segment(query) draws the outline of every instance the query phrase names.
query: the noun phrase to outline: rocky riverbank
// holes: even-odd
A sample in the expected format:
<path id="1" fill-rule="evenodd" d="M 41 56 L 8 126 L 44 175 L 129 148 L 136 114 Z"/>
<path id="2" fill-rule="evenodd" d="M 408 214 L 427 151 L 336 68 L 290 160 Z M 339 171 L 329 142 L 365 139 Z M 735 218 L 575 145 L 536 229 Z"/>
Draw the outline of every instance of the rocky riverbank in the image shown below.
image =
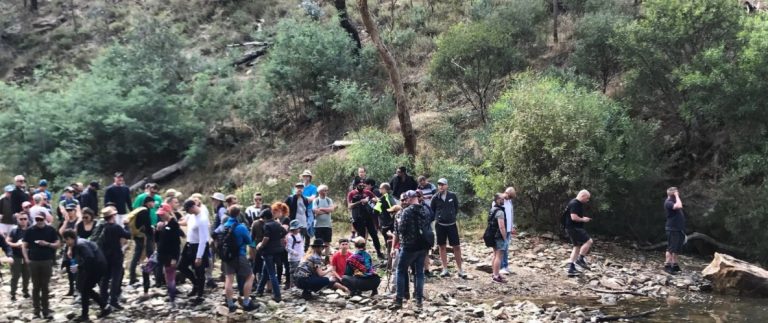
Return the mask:
<path id="1" fill-rule="evenodd" d="M 682 256 L 682 274 L 671 276 L 662 271 L 663 254 L 632 250 L 614 242 L 597 238 L 590 258 L 592 269 L 575 278 L 568 278 L 565 274 L 566 259 L 570 251 L 569 245 L 548 235 L 528 236 L 523 233 L 514 242 L 510 265 L 512 273 L 507 284 L 492 283 L 489 273 L 490 250 L 479 244 L 464 245 L 465 267 L 470 276 L 466 280 L 456 277 L 427 279 L 425 290 L 426 300 L 422 312 L 416 311 L 410 304 L 395 313 L 387 309 L 392 299 L 386 296 L 384 281 L 380 287 L 378 296 L 370 297 L 354 297 L 328 290 L 322 291 L 317 299 L 310 301 L 301 300 L 295 291 L 286 292 L 282 303 L 274 303 L 269 297 L 255 298 L 259 308 L 252 312 L 237 311 L 231 314 L 224 305 L 222 282 L 215 290 L 210 290 L 205 303 L 198 305 L 191 305 L 183 296 L 192 288 L 187 284 L 180 286 L 180 299 L 177 308 L 171 310 L 166 300 L 165 289 L 151 288 L 149 298 L 141 297 L 141 287 L 124 286 L 125 309 L 109 316 L 104 322 L 129 322 L 138 323 L 158 321 L 197 322 L 222 321 L 234 322 L 257 321 L 316 322 L 402 322 L 415 320 L 433 322 L 480 322 L 501 320 L 514 322 L 591 321 L 616 312 L 616 305 L 623 302 L 645 300 L 666 304 L 701 301 L 708 296 L 702 292 L 712 287 L 701 277 L 700 270 L 706 266 L 705 261 Z M 0 322 L 33 322 L 31 299 L 19 298 L 15 303 L 10 302 L 9 273 L 6 265 L 2 270 L 5 278 L 0 299 L 0 307 L 5 309 Z M 52 307 L 55 322 L 64 322 L 79 316 L 79 307 L 72 298 L 63 296 L 66 292 L 66 277 L 56 273 L 52 281 Z M 92 310 L 92 318 L 97 314 L 99 310 Z"/>

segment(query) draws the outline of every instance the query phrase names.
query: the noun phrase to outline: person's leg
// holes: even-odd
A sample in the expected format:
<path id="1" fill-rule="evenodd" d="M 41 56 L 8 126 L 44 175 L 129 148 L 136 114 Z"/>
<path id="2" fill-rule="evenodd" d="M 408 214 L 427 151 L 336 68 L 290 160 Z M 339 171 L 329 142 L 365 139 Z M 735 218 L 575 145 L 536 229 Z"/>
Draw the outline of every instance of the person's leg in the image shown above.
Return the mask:
<path id="1" fill-rule="evenodd" d="M 446 245 L 439 245 L 439 254 L 441 261 L 441 265 L 444 273 L 448 271 L 447 251 Z"/>
<path id="2" fill-rule="evenodd" d="M 427 250 L 423 250 L 416 252 L 414 260 L 416 267 L 415 277 L 414 296 L 416 300 L 417 307 L 421 307 L 423 301 L 424 293 L 423 294 L 425 276 L 424 275 L 423 265 Z"/>
<path id="3" fill-rule="evenodd" d="M 460 275 L 463 274 L 462 263 L 463 263 L 462 258 L 461 248 L 460 245 L 454 245 L 456 246 L 452 246 L 454 256 L 458 271 L 459 271 Z"/>
<path id="4" fill-rule="evenodd" d="M 589 239 L 581 246 L 579 254 L 580 254 L 580 256 L 584 257 L 588 254 L 593 243 L 593 239 Z"/>
<path id="5" fill-rule="evenodd" d="M 357 235 L 367 239 L 367 229 L 366 224 L 364 219 L 360 218 L 361 219 L 356 219 L 353 223 L 354 231 Z"/>
<path id="6" fill-rule="evenodd" d="M 235 279 L 234 274 L 226 274 L 225 277 L 225 300 L 227 304 L 228 307 L 232 308 L 236 305 L 234 305 L 233 296 L 234 293 L 233 288 L 234 281 Z"/>
<path id="7" fill-rule="evenodd" d="M 500 268 L 508 271 L 508 265 L 509 267 L 508 260 L 508 253 L 511 242 L 511 237 L 512 237 L 510 232 L 508 232 L 506 238 L 507 243 L 506 243 L 505 247 L 502 251 L 502 253 L 500 263 Z"/>
<path id="8" fill-rule="evenodd" d="M 129 284 L 133 284 L 137 281 L 136 268 L 137 267 L 142 255 L 142 253 L 145 249 L 144 238 L 134 238 L 134 252 L 130 263 L 129 270 Z"/>
<path id="9" fill-rule="evenodd" d="M 409 282 L 409 278 L 408 269 L 413 262 L 416 257 L 416 253 L 412 251 L 401 250 L 400 255 L 400 259 L 397 268 L 397 280 L 396 299 L 396 303 L 401 304 L 403 300 L 408 292 L 407 289 Z"/>
<path id="10" fill-rule="evenodd" d="M 166 283 L 168 294 L 169 299 L 171 303 L 175 303 L 176 291 L 176 266 L 170 265 L 163 267 L 164 272 L 164 276 Z"/>
<path id="11" fill-rule="evenodd" d="M 143 270 L 143 269 L 141 270 L 142 274 L 142 281 L 143 291 L 145 295 L 147 295 L 150 287 L 150 273 Z"/>
<path id="12" fill-rule="evenodd" d="M 381 247 L 380 242 L 378 238 L 378 233 L 373 219 L 369 218 L 366 222 L 366 230 L 370 235 L 378 257 L 382 259 L 385 257 L 381 251 Z"/>
<path id="13" fill-rule="evenodd" d="M 578 258 L 580 250 L 580 246 L 575 246 L 572 248 L 572 252 L 569 261 L 570 259 L 570 263 L 575 263 Z"/>
<path id="14" fill-rule="evenodd" d="M 494 278 L 499 277 L 500 275 L 501 264 L 502 260 L 501 259 L 503 256 L 503 251 L 495 249 L 494 249 L 493 253 L 492 264 L 492 274 Z"/>
<path id="15" fill-rule="evenodd" d="M 309 250 L 310 242 L 310 236 L 309 236 L 307 228 L 301 228 L 300 231 L 300 233 L 304 241 L 304 249 L 305 253 Z"/>
<path id="16" fill-rule="evenodd" d="M 86 277 L 81 277 L 81 281 L 78 285 L 78 290 L 81 296 L 81 317 L 87 320 L 89 312 L 89 306 L 91 294 L 89 292 L 87 288 L 88 284 L 84 281 L 87 280 L 87 275 L 82 275 Z"/>
<path id="17" fill-rule="evenodd" d="M 124 274 L 124 269 L 123 265 L 124 261 L 124 256 L 118 256 L 113 260 L 110 271 L 110 278 L 109 299 L 109 303 L 113 305 L 119 304 L 119 300 L 121 295 L 122 289 L 122 281 Z M 119 308 L 119 305 L 116 307 Z"/>
<path id="18" fill-rule="evenodd" d="M 274 260 L 275 256 L 271 255 L 264 257 L 265 278 L 269 278 L 271 282 L 272 286 L 273 297 L 277 300 L 281 300 L 280 285 L 275 271 Z"/>
<path id="19" fill-rule="evenodd" d="M 29 294 L 30 272 L 28 264 L 26 261 L 23 261 L 23 258 L 20 258 L 18 263 L 21 264 L 22 287 L 22 290 L 24 298 L 29 298 Z"/>
<path id="20" fill-rule="evenodd" d="M 45 265 L 38 261 L 32 261 L 28 264 L 30 269 L 30 274 L 32 282 L 32 295 L 34 314 L 38 316 L 41 311 L 41 307 L 40 304 L 41 300 L 42 284 L 43 279 L 41 276 L 43 272 L 42 267 Z"/>
<path id="21" fill-rule="evenodd" d="M 10 281 L 11 287 L 11 294 L 12 298 L 15 297 L 18 285 L 18 281 L 22 274 L 22 267 L 26 267 L 23 263 L 23 258 L 14 257 L 14 261 L 11 265 L 11 283 Z"/>
<path id="22" fill-rule="evenodd" d="M 45 317 L 49 316 L 50 312 L 49 299 L 49 287 L 53 269 L 52 266 L 54 261 L 44 261 L 43 264 L 42 272 L 40 276 L 41 280 L 41 299 L 40 303 L 43 315 Z"/>

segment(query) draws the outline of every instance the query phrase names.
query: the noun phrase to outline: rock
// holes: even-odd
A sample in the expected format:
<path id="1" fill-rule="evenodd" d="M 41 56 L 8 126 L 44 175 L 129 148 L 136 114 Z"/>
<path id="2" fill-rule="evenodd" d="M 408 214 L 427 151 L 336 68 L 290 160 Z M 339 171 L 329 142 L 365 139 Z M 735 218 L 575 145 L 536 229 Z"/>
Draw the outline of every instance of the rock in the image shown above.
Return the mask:
<path id="1" fill-rule="evenodd" d="M 608 294 L 602 294 L 598 302 L 604 305 L 611 306 L 613 306 L 617 304 L 617 299 L 616 295 Z"/>
<path id="2" fill-rule="evenodd" d="M 475 267 L 476 270 L 487 273 L 493 273 L 493 270 L 491 265 L 487 264 L 480 264 Z"/>
<path id="3" fill-rule="evenodd" d="M 712 282 L 714 290 L 720 292 L 736 292 L 741 295 L 757 297 L 768 297 L 768 271 L 760 267 L 725 254 L 715 253 L 713 261 L 702 272 L 704 278 Z"/>
<path id="4" fill-rule="evenodd" d="M 618 279 L 614 278 L 603 278 L 601 279 L 600 280 L 600 284 L 605 287 L 611 289 L 615 290 L 619 290 L 623 289 L 623 285 Z"/>
<path id="5" fill-rule="evenodd" d="M 364 299 L 360 296 L 355 296 L 351 298 L 350 297 L 349 301 L 354 303 L 358 303 Z"/>
<path id="6" fill-rule="evenodd" d="M 481 308 L 475 308 L 474 310 L 473 308 L 472 315 L 475 317 L 480 318 L 484 317 L 485 313 L 485 310 Z"/>
<path id="7" fill-rule="evenodd" d="M 32 22 L 32 27 L 36 29 L 36 32 L 40 32 L 40 33 L 48 31 L 54 29 L 59 26 L 63 22 L 67 20 L 63 17 L 42 17 Z"/>
<path id="8" fill-rule="evenodd" d="M 307 309 L 306 306 L 300 306 L 300 307 L 296 309 L 296 313 L 301 314 L 299 313 L 304 313 L 306 310 Z"/>
<path id="9" fill-rule="evenodd" d="M 216 313 L 219 315 L 223 316 L 227 316 L 229 313 L 229 309 L 225 306 L 221 305 L 223 306 L 217 306 L 216 309 Z"/>
<path id="10" fill-rule="evenodd" d="M 555 318 L 556 321 L 561 321 L 570 320 L 571 318 L 570 314 L 566 311 L 560 311 Z"/>
<path id="11" fill-rule="evenodd" d="M 492 309 L 499 309 L 504 306 L 504 303 L 501 301 L 497 301 L 492 305 Z"/>

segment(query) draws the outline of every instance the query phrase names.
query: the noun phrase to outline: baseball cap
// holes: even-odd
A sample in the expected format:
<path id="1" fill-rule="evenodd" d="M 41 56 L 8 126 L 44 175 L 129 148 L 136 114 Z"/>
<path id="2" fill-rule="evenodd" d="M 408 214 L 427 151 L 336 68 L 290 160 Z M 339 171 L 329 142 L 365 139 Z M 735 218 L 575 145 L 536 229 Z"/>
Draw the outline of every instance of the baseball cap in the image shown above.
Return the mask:
<path id="1" fill-rule="evenodd" d="M 38 186 L 47 186 L 48 184 L 47 180 L 43 179 L 41 181 L 40 179 Z"/>
<path id="2" fill-rule="evenodd" d="M 67 186 L 64 190 L 64 192 L 74 192 L 74 188 L 70 186 Z"/>
<path id="3" fill-rule="evenodd" d="M 171 205 L 167 203 L 163 203 L 159 209 L 158 208 L 157 214 L 160 215 L 168 214 L 173 212 L 173 209 Z"/>
<path id="4" fill-rule="evenodd" d="M 114 173 L 114 177 L 123 177 L 123 172 L 118 171 Z"/>
<path id="5" fill-rule="evenodd" d="M 22 204 L 22 208 L 27 206 L 31 206 L 32 204 L 32 203 L 28 201 L 24 201 Z"/>
<path id="6" fill-rule="evenodd" d="M 299 222 L 298 220 L 292 220 L 289 225 L 289 229 L 292 230 L 298 229 L 303 227 Z"/>
<path id="7" fill-rule="evenodd" d="M 294 187 L 305 187 L 304 183 L 303 182 L 300 182 L 296 183 Z"/>
<path id="8" fill-rule="evenodd" d="M 445 178 L 440 178 L 437 183 L 442 185 L 446 185 L 448 184 L 448 180 Z"/>
<path id="9" fill-rule="evenodd" d="M 195 201 L 193 200 L 186 200 L 183 206 L 184 210 L 188 212 L 189 210 L 197 205 Z"/>
<path id="10" fill-rule="evenodd" d="M 91 186 L 95 188 L 95 189 L 99 189 L 100 187 L 100 186 L 99 182 L 95 181 L 91 181 L 89 184 L 89 186 Z"/>
<path id="11" fill-rule="evenodd" d="M 75 210 L 77 208 L 77 204 L 71 203 L 67 204 L 66 203 L 65 209 L 68 210 Z"/>
<path id="12" fill-rule="evenodd" d="M 406 199 L 415 198 L 419 197 L 418 196 L 418 193 L 414 190 L 409 190 L 405 192 L 404 195 Z"/>
<path id="13" fill-rule="evenodd" d="M 8 185 L 4 187 L 4 191 L 7 192 L 11 192 L 16 188 L 12 185 Z"/>

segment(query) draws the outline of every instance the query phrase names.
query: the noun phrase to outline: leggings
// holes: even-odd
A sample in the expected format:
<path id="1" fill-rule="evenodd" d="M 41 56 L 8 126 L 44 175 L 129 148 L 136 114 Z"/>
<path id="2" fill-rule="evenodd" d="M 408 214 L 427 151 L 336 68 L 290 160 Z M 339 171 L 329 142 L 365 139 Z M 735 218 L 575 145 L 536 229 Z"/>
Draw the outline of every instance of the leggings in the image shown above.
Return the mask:
<path id="1" fill-rule="evenodd" d="M 275 258 L 275 263 L 277 275 L 278 282 L 282 280 L 283 272 L 286 278 L 285 283 L 286 286 L 290 286 L 290 266 L 288 260 L 288 256 L 287 251 L 283 251 L 281 254 L 275 255 L 274 260 Z"/>
<path id="2" fill-rule="evenodd" d="M 164 275 L 167 287 L 168 292 L 168 296 L 171 302 L 174 302 L 177 293 L 176 286 L 176 266 L 168 265 L 163 267 L 164 271 Z"/>

